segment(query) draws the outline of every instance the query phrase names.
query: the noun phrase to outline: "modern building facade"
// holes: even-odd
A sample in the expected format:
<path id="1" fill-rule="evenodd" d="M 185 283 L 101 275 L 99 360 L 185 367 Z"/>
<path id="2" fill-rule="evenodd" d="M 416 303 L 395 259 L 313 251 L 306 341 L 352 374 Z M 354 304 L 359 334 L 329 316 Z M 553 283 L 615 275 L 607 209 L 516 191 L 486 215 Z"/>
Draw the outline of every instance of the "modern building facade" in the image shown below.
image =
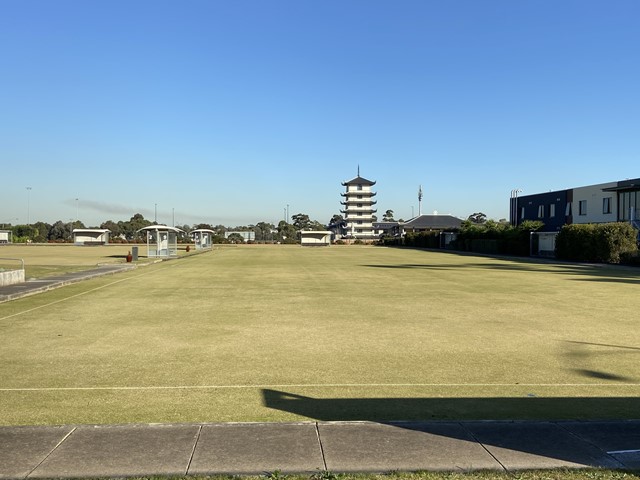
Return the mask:
<path id="1" fill-rule="evenodd" d="M 517 225 L 526 220 L 538 220 L 544 223 L 543 231 L 559 231 L 564 224 L 604 223 L 621 221 L 632 223 L 636 228 L 640 228 L 640 178 L 581 187 L 518 197 L 511 199 L 511 218 Z"/>
<path id="2" fill-rule="evenodd" d="M 360 176 L 358 170 L 358 176 L 341 184 L 345 187 L 345 192 L 340 195 L 344 198 L 340 203 L 345 207 L 341 211 L 347 224 L 346 229 L 346 235 L 353 238 L 365 240 L 373 240 L 378 237 L 374 232 L 373 223 L 375 219 L 374 214 L 378 211 L 373 207 L 377 203 L 374 199 L 376 193 L 372 189 L 376 182 L 364 178 Z"/>

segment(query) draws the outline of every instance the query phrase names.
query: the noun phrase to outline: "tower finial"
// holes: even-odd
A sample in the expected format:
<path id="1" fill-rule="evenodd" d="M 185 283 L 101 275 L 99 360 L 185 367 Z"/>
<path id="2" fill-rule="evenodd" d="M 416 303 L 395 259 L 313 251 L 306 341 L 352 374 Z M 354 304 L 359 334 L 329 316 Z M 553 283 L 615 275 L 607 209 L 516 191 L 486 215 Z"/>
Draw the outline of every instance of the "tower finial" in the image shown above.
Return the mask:
<path id="1" fill-rule="evenodd" d="M 357 171 L 357 175 L 359 178 L 360 174 L 360 167 L 358 163 Z"/>

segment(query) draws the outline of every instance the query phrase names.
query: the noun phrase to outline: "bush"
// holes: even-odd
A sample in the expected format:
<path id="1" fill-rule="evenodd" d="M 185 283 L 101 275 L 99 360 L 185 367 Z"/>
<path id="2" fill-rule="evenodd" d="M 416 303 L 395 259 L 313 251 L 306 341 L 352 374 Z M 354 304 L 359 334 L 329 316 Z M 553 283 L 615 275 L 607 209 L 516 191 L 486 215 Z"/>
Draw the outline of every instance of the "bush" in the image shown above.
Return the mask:
<path id="1" fill-rule="evenodd" d="M 608 263 L 619 263 L 623 257 L 628 257 L 637 251 L 636 238 L 637 233 L 633 227 L 627 223 L 615 222 L 617 223 L 593 224 L 576 224 L 563 226 L 556 239 L 556 258 L 572 261 Z"/>

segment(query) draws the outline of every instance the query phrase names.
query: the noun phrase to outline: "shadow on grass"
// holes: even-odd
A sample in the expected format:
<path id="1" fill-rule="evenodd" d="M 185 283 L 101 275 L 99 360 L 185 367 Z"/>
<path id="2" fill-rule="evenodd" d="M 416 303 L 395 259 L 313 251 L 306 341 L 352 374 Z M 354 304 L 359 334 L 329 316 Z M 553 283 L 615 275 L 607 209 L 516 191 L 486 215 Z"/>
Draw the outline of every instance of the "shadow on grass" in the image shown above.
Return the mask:
<path id="1" fill-rule="evenodd" d="M 508 420 L 613 419 L 628 419 L 637 418 L 640 411 L 640 397 L 574 397 L 546 398 L 535 397 L 459 398 L 314 398 L 286 392 L 268 389 L 263 389 L 262 394 L 265 407 L 271 408 L 322 421 L 384 421 L 469 420 Z"/>
<path id="2" fill-rule="evenodd" d="M 365 421 L 376 422 L 370 426 L 355 426 L 350 430 L 363 438 L 350 437 L 350 442 L 359 447 L 373 442 L 377 454 L 386 454 L 388 449 L 395 450 L 397 455 L 414 448 L 415 443 L 440 443 L 435 437 L 421 440 L 412 433 L 403 434 L 394 427 L 444 438 L 459 440 L 458 449 L 450 450 L 449 455 L 467 451 L 469 442 L 479 442 L 487 452 L 494 451 L 497 456 L 515 461 L 540 463 L 540 458 L 552 459 L 551 464 L 567 462 L 573 466 L 620 468 L 621 464 L 603 448 L 596 446 L 597 436 L 614 437 L 618 443 L 626 448 L 640 435 L 640 421 L 612 422 L 564 422 L 557 424 L 552 420 L 611 419 L 636 419 L 640 408 L 640 397 L 596 398 L 349 398 L 314 398 L 276 390 L 262 389 L 264 406 L 321 421 Z M 517 422 L 511 420 L 541 420 L 549 421 Z M 492 422 L 472 420 L 505 420 Z M 549 465 L 548 460 L 543 460 L 544 465 Z"/>
<path id="3" fill-rule="evenodd" d="M 368 268 L 391 269 L 415 269 L 436 270 L 481 269 L 497 271 L 505 271 L 561 274 L 573 276 L 578 275 L 590 278 L 571 278 L 571 280 L 580 281 L 613 282 L 621 283 L 640 284 L 640 269 L 625 267 L 590 265 L 574 265 L 545 263 L 525 260 L 517 261 L 502 259 L 500 263 L 473 263 L 451 264 L 447 263 L 439 264 L 432 263 L 422 264 L 366 264 L 361 266 Z"/>

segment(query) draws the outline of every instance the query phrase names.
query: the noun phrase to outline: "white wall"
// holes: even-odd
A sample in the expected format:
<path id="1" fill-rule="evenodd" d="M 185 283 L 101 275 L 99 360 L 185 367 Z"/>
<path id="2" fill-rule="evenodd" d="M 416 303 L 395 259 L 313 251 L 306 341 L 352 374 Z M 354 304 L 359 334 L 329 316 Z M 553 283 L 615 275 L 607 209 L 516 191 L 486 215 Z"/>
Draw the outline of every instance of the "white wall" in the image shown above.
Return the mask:
<path id="1" fill-rule="evenodd" d="M 609 183 L 577 188 L 573 188 L 573 200 L 572 205 L 573 223 L 577 224 L 592 223 L 600 223 L 613 222 L 617 221 L 617 192 L 604 192 L 603 189 L 617 186 L 616 182 Z M 603 199 L 610 196 L 611 213 L 607 214 L 603 214 Z M 580 201 L 586 201 L 587 210 L 585 215 L 579 215 L 579 209 Z"/>

